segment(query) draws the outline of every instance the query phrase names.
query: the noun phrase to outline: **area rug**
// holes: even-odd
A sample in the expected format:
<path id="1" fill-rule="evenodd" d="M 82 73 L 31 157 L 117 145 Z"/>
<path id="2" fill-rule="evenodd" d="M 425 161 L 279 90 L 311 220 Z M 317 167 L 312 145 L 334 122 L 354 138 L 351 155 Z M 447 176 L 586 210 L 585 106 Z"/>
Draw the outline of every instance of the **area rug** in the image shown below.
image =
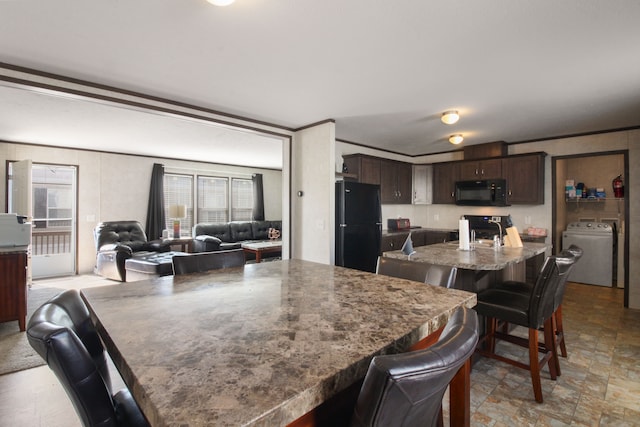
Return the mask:
<path id="1" fill-rule="evenodd" d="M 20 332 L 17 321 L 0 323 L 0 375 L 35 367 L 45 364 L 44 360 L 34 351 L 28 342 L 25 332 Z M 27 322 L 34 311 L 40 306 L 52 297 L 63 291 L 63 289 L 51 288 L 34 287 L 28 290 L 27 299 Z"/>

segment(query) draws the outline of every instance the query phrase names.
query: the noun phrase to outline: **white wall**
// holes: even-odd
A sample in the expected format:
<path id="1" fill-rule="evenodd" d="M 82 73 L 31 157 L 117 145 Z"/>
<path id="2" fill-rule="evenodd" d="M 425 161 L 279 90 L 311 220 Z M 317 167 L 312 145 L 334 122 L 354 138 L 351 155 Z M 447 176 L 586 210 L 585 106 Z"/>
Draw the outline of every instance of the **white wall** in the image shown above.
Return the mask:
<path id="1" fill-rule="evenodd" d="M 96 224 L 102 221 L 135 219 L 145 225 L 151 174 L 153 163 L 165 164 L 165 170 L 186 173 L 191 169 L 194 173 L 225 174 L 241 174 L 248 177 L 253 173 L 262 173 L 265 192 L 265 218 L 276 220 L 283 219 L 283 171 L 236 167 L 232 166 L 127 155 L 79 150 L 54 148 L 31 145 L 0 142 L 0 173 L 6 177 L 6 160 L 19 160 L 30 159 L 35 162 L 78 166 L 78 274 L 92 273 L 95 262 L 95 249 L 93 237 L 93 230 Z M 0 186 L 0 197 L 6 201 L 6 184 Z"/>
<path id="2" fill-rule="evenodd" d="M 319 125 L 299 131 L 294 136 L 292 147 L 292 177 L 291 194 L 292 216 L 292 258 L 307 260 L 327 264 L 332 264 L 334 260 L 335 194 L 335 122 L 326 122 Z M 297 195 L 299 191 L 303 192 L 302 196 Z"/>

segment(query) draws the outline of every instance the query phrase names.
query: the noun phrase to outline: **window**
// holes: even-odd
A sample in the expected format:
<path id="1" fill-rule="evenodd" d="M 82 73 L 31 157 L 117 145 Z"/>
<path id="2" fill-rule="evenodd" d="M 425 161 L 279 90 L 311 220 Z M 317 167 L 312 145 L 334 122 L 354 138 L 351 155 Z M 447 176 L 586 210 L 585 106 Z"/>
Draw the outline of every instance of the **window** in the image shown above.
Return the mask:
<path id="1" fill-rule="evenodd" d="M 166 224 L 166 228 L 171 231 L 174 218 L 169 216 L 169 207 L 173 205 L 187 205 L 187 218 L 181 219 L 181 230 L 183 235 L 190 235 L 194 223 L 223 223 L 231 221 L 249 221 L 253 219 L 253 179 L 221 177 L 198 175 L 196 179 L 196 190 L 194 195 L 194 176 L 181 174 L 165 173 L 164 178 L 164 197 Z M 193 200 L 196 200 L 195 213 Z"/>
<path id="2" fill-rule="evenodd" d="M 232 207 L 231 214 L 232 220 L 253 220 L 253 182 L 249 179 L 242 179 L 232 178 Z"/>
<path id="3" fill-rule="evenodd" d="M 228 178 L 200 176 L 198 178 L 198 212 L 197 214 L 198 222 L 211 223 L 223 223 L 229 221 L 228 196 Z"/>
<path id="4" fill-rule="evenodd" d="M 189 175 L 171 174 L 164 173 L 164 204 L 166 225 L 166 229 L 172 230 L 174 218 L 169 217 L 169 207 L 173 205 L 186 205 L 187 209 L 187 218 L 179 218 L 181 223 L 181 235 L 191 235 L 191 230 L 194 224 L 193 207 L 193 176 Z"/>
<path id="5" fill-rule="evenodd" d="M 74 198 L 73 189 L 74 170 L 67 170 L 61 167 L 57 167 L 42 165 L 32 165 L 33 211 L 33 222 L 36 227 L 41 229 L 54 228 L 68 228 L 72 226 Z"/>

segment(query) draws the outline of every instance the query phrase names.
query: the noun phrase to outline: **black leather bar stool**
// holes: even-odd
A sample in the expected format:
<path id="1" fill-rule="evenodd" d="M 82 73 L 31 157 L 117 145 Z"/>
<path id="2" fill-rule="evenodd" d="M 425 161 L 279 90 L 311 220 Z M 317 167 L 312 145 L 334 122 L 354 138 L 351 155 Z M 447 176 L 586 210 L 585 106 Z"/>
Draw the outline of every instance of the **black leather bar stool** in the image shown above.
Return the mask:
<path id="1" fill-rule="evenodd" d="M 380 256 L 377 262 L 376 273 L 379 274 L 416 281 L 429 284 L 448 288 L 452 288 L 456 282 L 457 272 L 457 268 L 420 262 Z"/>
<path id="2" fill-rule="evenodd" d="M 552 317 L 563 296 L 567 277 L 577 258 L 567 252 L 546 259 L 534 285 L 529 293 L 518 293 L 502 289 L 490 288 L 478 293 L 478 303 L 475 310 L 487 319 L 487 331 L 485 336 L 481 338 L 481 343 L 486 343 L 486 349 L 478 348 L 480 354 L 530 371 L 536 401 L 543 403 L 540 375 L 540 370 L 548 363 L 551 378 L 555 380 L 558 373 L 559 361 L 558 361 Z M 529 364 L 527 364 L 495 353 L 495 339 L 500 339 L 529 349 Z M 521 338 L 510 334 L 506 331 L 497 331 L 498 320 L 529 328 L 528 339 Z M 544 343 L 539 343 L 538 330 L 544 326 Z M 539 360 L 539 352 L 544 356 Z"/>
<path id="3" fill-rule="evenodd" d="M 556 342 L 560 349 L 561 356 L 566 358 L 567 356 L 562 317 L 562 298 L 556 298 L 552 321 L 555 334 Z M 528 295 L 531 293 L 533 286 L 532 284 L 521 282 L 507 281 L 493 286 L 493 288 Z M 582 249 L 575 245 L 570 245 L 570 247 L 560 253 L 563 256 L 573 255 L 576 263 L 580 259 L 583 253 Z M 562 284 L 562 288 L 558 290 L 563 293 L 565 288 L 568 274 L 564 276 L 565 280 Z M 558 374 L 560 374 L 559 363 L 557 367 Z M 508 326 L 505 322 L 505 331 Z"/>
<path id="4" fill-rule="evenodd" d="M 105 352 L 100 339 L 91 321 L 89 313 L 77 290 L 67 290 L 51 299 L 36 310 L 28 322 L 27 337 L 30 344 L 45 361 L 61 383 L 70 399 L 84 427 L 96 426 L 149 427 L 148 423 L 128 389 L 121 390 L 114 394 L 111 389 L 110 375 Z"/>
<path id="5" fill-rule="evenodd" d="M 374 357 L 371 362 L 360 391 L 351 421 L 352 427 L 377 426 L 396 426 L 400 427 L 421 426 L 434 426 L 438 424 L 442 400 L 447 387 L 457 372 L 472 355 L 478 341 L 478 322 L 476 313 L 471 309 L 460 307 L 451 317 L 437 343 L 426 349 L 412 352 Z"/>

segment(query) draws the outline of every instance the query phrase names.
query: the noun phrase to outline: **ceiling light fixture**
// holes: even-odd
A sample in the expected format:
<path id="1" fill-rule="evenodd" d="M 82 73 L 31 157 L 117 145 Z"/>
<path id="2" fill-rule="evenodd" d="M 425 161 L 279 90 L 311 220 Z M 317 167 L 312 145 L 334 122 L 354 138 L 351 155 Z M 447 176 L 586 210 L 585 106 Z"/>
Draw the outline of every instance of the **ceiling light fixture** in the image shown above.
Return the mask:
<path id="1" fill-rule="evenodd" d="M 219 6 L 227 6 L 233 3 L 236 0 L 205 0 L 208 2 L 214 5 Z"/>
<path id="2" fill-rule="evenodd" d="M 454 110 L 450 110 L 443 113 L 441 119 L 442 122 L 449 125 L 456 123 L 459 119 L 459 116 L 458 111 Z"/>
<path id="3" fill-rule="evenodd" d="M 449 142 L 452 144 L 456 145 L 461 143 L 464 139 L 462 135 L 460 134 L 454 134 L 449 137 Z"/>

